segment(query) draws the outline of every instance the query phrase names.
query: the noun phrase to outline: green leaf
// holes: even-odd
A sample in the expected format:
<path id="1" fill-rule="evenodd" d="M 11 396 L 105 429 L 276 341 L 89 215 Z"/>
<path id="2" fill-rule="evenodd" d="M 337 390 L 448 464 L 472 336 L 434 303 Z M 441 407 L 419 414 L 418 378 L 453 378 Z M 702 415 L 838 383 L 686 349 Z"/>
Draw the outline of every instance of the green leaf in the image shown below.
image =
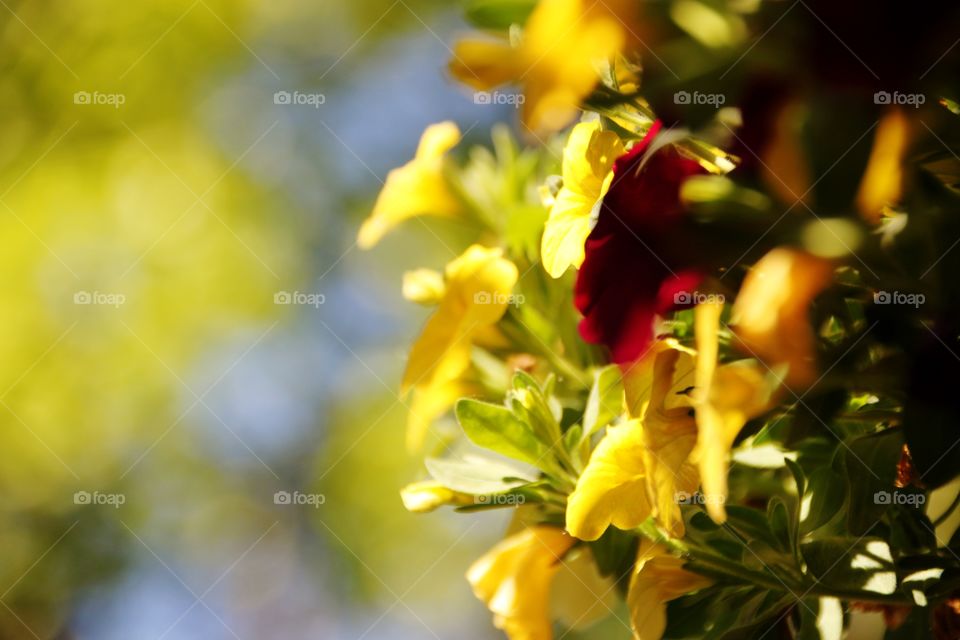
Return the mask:
<path id="1" fill-rule="evenodd" d="M 805 492 L 806 483 L 803 471 L 797 463 L 785 457 L 784 462 L 789 469 L 795 481 L 798 497 L 802 497 Z"/>
<path id="2" fill-rule="evenodd" d="M 523 24 L 536 5 L 536 0 L 469 0 L 466 9 L 466 19 L 477 28 L 503 30 L 507 29 L 513 24 Z"/>
<path id="3" fill-rule="evenodd" d="M 893 492 L 897 466 L 900 458 L 903 441 L 903 435 L 900 430 L 889 429 L 880 433 L 861 437 L 849 441 L 845 449 L 844 456 L 846 475 L 849 481 L 849 494 L 847 518 L 848 528 L 852 535 L 863 535 L 884 515 L 889 506 L 875 499 L 877 492 Z"/>
<path id="4" fill-rule="evenodd" d="M 540 441 L 551 445 L 561 439 L 561 432 L 558 419 L 562 414 L 562 407 L 553 407 L 544 394 L 540 386 L 534 378 L 527 373 L 517 370 L 514 375 L 512 382 L 513 390 L 507 394 L 507 405 L 518 420 L 528 425 L 531 430 Z"/>
<path id="5" fill-rule="evenodd" d="M 538 439 L 529 426 L 517 418 L 510 410 L 505 407 L 471 399 L 462 399 L 456 403 L 455 412 L 458 421 L 468 437 L 474 444 L 516 460 L 540 467 L 549 448 Z"/>
<path id="6" fill-rule="evenodd" d="M 504 461 L 485 456 L 468 454 L 458 458 L 427 458 L 424 463 L 431 476 L 445 487 L 458 492 L 474 495 L 487 495 L 505 492 L 536 480 L 536 475 L 528 468 L 519 467 Z"/>
<path id="7" fill-rule="evenodd" d="M 622 382 L 622 374 L 619 365 L 611 365 L 596 371 L 584 414 L 583 423 L 583 438 L 588 439 L 595 433 L 607 425 L 623 411 L 624 393 Z"/>
<path id="8" fill-rule="evenodd" d="M 825 538 L 811 541 L 801 545 L 801 552 L 810 573 L 818 580 L 833 589 L 851 592 L 869 592 L 887 595 L 893 594 L 897 588 L 897 579 L 889 545 L 883 539 L 863 537 L 859 539 L 853 538 Z"/>
<path id="9" fill-rule="evenodd" d="M 822 467 L 811 473 L 801 506 L 801 533 L 806 534 L 822 526 L 831 520 L 843 506 L 846 500 L 845 479 L 828 467 Z"/>
<path id="10" fill-rule="evenodd" d="M 770 528 L 777 543 L 777 548 L 782 551 L 789 553 L 793 553 L 794 543 L 794 534 L 790 515 L 786 505 L 781 498 L 775 497 L 769 501 L 767 516 L 770 524 Z"/>

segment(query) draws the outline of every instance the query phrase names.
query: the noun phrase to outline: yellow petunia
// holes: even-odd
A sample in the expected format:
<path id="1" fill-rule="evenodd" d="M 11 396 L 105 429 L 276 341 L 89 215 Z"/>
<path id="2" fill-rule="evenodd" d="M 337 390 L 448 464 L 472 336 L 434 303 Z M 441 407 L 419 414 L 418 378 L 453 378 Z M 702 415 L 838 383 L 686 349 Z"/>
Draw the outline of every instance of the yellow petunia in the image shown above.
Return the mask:
<path id="1" fill-rule="evenodd" d="M 361 226 L 357 241 L 359 247 L 366 249 L 375 245 L 385 234 L 404 220 L 420 215 L 455 216 L 461 212 L 461 204 L 450 188 L 444 176 L 444 155 L 460 141 L 461 133 L 455 123 L 447 121 L 429 126 L 422 135 L 414 158 L 405 165 L 390 172 L 376 201 L 372 213 Z"/>
<path id="2" fill-rule="evenodd" d="M 493 614 L 495 626 L 503 630 L 511 640 L 551 640 L 553 636 L 551 627 L 550 598 L 552 583 L 561 566 L 562 559 L 576 541 L 559 529 L 542 525 L 527 528 L 503 540 L 473 564 L 467 572 L 467 578 L 476 596 L 485 603 Z"/>
<path id="3" fill-rule="evenodd" d="M 772 368 L 787 366 L 785 384 L 796 389 L 806 387 L 815 382 L 817 375 L 815 352 L 816 340 L 809 316 L 809 308 L 815 297 L 831 283 L 833 276 L 833 266 L 830 261 L 796 249 L 781 247 L 772 250 L 757 262 L 747 275 L 733 306 L 731 324 L 737 337 L 747 354 L 758 358 Z"/>
<path id="4" fill-rule="evenodd" d="M 646 464 L 649 470 L 649 481 L 658 520 L 662 527 L 678 538 L 684 534 L 684 527 L 677 498 L 679 494 L 694 494 L 699 483 L 697 469 L 688 459 L 697 442 L 697 429 L 691 406 L 691 400 L 687 392 L 694 383 L 694 358 L 691 351 L 665 341 L 666 345 L 659 349 L 653 363 L 652 383 L 649 400 L 643 411 L 643 420 Z"/>
<path id="5" fill-rule="evenodd" d="M 683 560 L 670 555 L 665 547 L 654 543 L 646 539 L 641 539 L 636 562 L 631 578 L 627 598 L 635 640 L 660 640 L 666 628 L 667 619 L 666 610 L 666 602 L 709 586 L 713 583 L 707 578 L 683 569 Z"/>
<path id="6" fill-rule="evenodd" d="M 408 429 L 408 446 L 415 450 L 420 447 L 430 423 L 449 408 L 458 397 L 464 395 L 463 376 L 470 364 L 471 346 L 474 337 L 500 320 L 511 301 L 511 294 L 518 277 L 517 266 L 502 256 L 502 250 L 474 245 L 446 266 L 442 291 L 436 311 L 429 319 L 411 351 L 403 378 L 402 391 L 414 390 Z"/>
<path id="7" fill-rule="evenodd" d="M 651 516 L 656 516 L 661 525 L 675 535 L 683 535 L 683 525 L 676 499 L 678 492 L 693 493 L 698 483 L 696 468 L 687 460 L 698 439 L 689 397 L 683 392 L 693 384 L 693 352 L 672 341 L 662 341 L 654 345 L 650 355 L 629 371 L 624 380 L 631 415 L 635 418 L 608 430 L 597 446 L 568 501 L 566 527 L 571 534 L 583 540 L 596 540 L 611 525 L 624 529 L 633 529 Z"/>
<path id="8" fill-rule="evenodd" d="M 695 333 L 698 356 L 695 376 L 694 403 L 696 408 L 697 444 L 692 457 L 698 464 L 707 512 L 715 522 L 722 523 L 726 520 L 725 503 L 728 492 L 727 478 L 730 452 L 736 437 L 748 420 L 761 414 L 770 407 L 779 381 L 761 364 L 755 361 L 742 361 L 718 366 L 720 316 L 723 308 L 722 303 L 703 303 L 695 308 Z"/>
<path id="9" fill-rule="evenodd" d="M 622 50 L 627 41 L 628 3 L 621 0 L 606 2 L 592 2 L 588 0 L 540 0 L 526 22 L 520 42 L 514 47 L 505 41 L 466 39 L 455 44 L 450 70 L 457 79 L 481 91 L 488 91 L 502 84 L 513 83 L 522 84 L 525 98 L 521 108 L 521 120 L 537 135 L 562 128 L 574 119 L 584 98 L 593 90 L 599 79 L 594 63 L 610 58 Z"/>
<path id="10" fill-rule="evenodd" d="M 562 167 L 563 185 L 553 203 L 544 230 L 541 247 L 541 258 L 546 271 L 554 278 L 560 277 L 570 266 L 579 267 L 584 258 L 584 243 L 594 224 L 594 210 L 608 189 L 613 177 L 612 168 L 614 161 L 625 152 L 623 144 L 614 132 L 601 130 L 598 122 L 587 122 L 576 125 L 571 132 L 564 150 Z"/>
<path id="11" fill-rule="evenodd" d="M 575 489 L 568 499 L 566 518 L 566 529 L 574 536 L 582 540 L 596 540 L 612 525 L 625 530 L 633 529 L 656 512 L 649 490 L 649 471 L 645 455 L 646 449 L 643 434 L 643 429 L 639 420 L 631 420 L 616 426 L 610 427 L 593 452 L 589 462 L 579 478 Z"/>

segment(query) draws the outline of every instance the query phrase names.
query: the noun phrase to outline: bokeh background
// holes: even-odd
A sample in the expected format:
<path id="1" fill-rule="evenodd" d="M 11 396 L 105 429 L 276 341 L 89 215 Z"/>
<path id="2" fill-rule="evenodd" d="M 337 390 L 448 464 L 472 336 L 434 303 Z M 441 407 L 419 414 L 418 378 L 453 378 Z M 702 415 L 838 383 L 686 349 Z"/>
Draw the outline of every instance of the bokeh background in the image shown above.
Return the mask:
<path id="1" fill-rule="evenodd" d="M 486 143 L 493 121 L 515 121 L 511 106 L 478 105 L 443 72 L 454 33 L 464 29 L 457 3 L 420 0 L 81 0 L 3 0 L 0 4 L 0 545 L 0 638 L 180 639 L 339 638 L 495 638 L 488 614 L 470 593 L 462 572 L 500 536 L 503 514 L 466 518 L 448 512 L 414 517 L 403 510 L 397 490 L 424 475 L 421 461 L 403 452 L 405 408 L 395 394 L 406 351 L 426 312 L 401 300 L 400 275 L 405 268 L 442 266 L 463 240 L 455 226 L 410 224 L 367 254 L 354 247 L 355 234 L 389 169 L 409 159 L 425 124 L 454 118 L 472 142 Z"/>

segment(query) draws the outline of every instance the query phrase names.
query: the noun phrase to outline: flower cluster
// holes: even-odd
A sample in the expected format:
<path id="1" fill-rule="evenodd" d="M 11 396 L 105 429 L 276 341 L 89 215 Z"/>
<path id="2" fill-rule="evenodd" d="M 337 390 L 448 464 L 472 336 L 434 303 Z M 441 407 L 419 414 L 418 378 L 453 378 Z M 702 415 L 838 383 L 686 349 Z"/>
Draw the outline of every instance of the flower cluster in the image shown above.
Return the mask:
<path id="1" fill-rule="evenodd" d="M 404 297 L 435 308 L 410 352 L 401 388 L 409 397 L 408 448 L 425 456 L 428 476 L 401 491 L 410 511 L 510 509 L 507 537 L 469 568 L 467 579 L 510 640 L 552 639 L 554 628 L 580 628 L 617 613 L 616 597 L 626 599 L 633 638 L 840 637 L 851 619 L 844 610 L 883 611 L 887 624 L 925 638 L 959 626 L 960 558 L 951 551 L 960 459 L 960 404 L 951 384 L 960 372 L 957 269 L 960 265 L 956 152 L 944 141 L 960 130 L 953 34 L 943 34 L 953 9 L 933 9 L 913 26 L 925 32 L 924 48 L 944 47 L 940 61 L 907 88 L 938 98 L 908 103 L 877 99 L 878 72 L 904 84 L 920 58 L 919 48 L 891 56 L 882 32 L 861 40 L 864 71 L 843 57 L 828 70 L 817 42 L 851 33 L 860 16 L 903 10 L 853 1 L 840 10 L 816 1 L 792 14 L 782 3 L 740 3 L 543 0 L 474 6 L 469 15 L 490 35 L 458 41 L 449 67 L 454 77 L 480 91 L 514 83 L 523 93 L 520 127 L 532 147 L 523 149 L 502 128 L 494 129 L 494 154 L 480 148 L 459 154 L 460 132 L 452 122 L 429 126 L 413 160 L 390 174 L 357 242 L 370 248 L 403 220 L 428 215 L 456 219 L 475 237 L 442 271 L 419 269 L 403 276 Z M 896 20 L 883 20 L 877 29 L 896 29 Z M 763 39 L 774 26 L 787 35 Z"/>

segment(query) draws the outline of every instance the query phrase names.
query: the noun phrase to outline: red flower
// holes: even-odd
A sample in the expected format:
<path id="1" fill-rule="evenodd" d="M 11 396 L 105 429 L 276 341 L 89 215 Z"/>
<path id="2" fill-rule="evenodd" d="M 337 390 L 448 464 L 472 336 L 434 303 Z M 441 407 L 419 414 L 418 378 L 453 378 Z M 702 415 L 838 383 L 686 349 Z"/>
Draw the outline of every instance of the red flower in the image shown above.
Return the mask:
<path id="1" fill-rule="evenodd" d="M 690 256 L 690 246 L 685 247 L 682 230 L 683 208 L 679 195 L 681 185 L 688 177 L 705 172 L 697 162 L 682 156 L 672 145 L 649 151 L 662 126 L 658 120 L 643 139 L 615 162 L 613 182 L 603 200 L 597 223 L 585 244 L 585 258 L 577 278 L 574 303 L 583 315 L 579 328 L 584 341 L 606 345 L 615 363 L 633 362 L 644 354 L 652 339 L 655 317 L 690 304 L 694 290 L 705 275 Z"/>

